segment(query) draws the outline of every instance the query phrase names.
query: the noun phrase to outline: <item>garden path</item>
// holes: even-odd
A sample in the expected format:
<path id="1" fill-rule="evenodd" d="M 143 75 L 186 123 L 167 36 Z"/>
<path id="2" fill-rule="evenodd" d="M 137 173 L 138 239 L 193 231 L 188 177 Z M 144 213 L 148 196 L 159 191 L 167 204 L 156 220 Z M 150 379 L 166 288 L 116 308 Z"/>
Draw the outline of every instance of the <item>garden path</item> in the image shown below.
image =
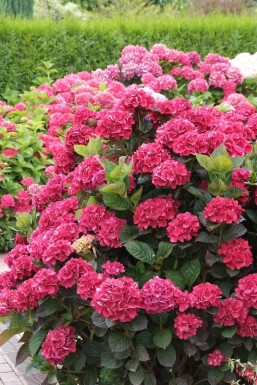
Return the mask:
<path id="1" fill-rule="evenodd" d="M 40 385 L 44 380 L 45 376 L 38 372 L 34 371 L 30 375 L 26 376 L 25 375 L 26 368 L 30 360 L 27 360 L 21 364 L 17 368 L 15 365 L 15 360 L 17 352 L 20 346 L 18 340 L 18 336 L 14 336 L 13 338 L 3 345 L 0 349 L 0 385 Z M 6 271 L 7 267 L 3 261 L 5 254 L 0 254 L 0 272 Z M 0 323 L 0 333 L 5 329 L 4 325 Z"/>

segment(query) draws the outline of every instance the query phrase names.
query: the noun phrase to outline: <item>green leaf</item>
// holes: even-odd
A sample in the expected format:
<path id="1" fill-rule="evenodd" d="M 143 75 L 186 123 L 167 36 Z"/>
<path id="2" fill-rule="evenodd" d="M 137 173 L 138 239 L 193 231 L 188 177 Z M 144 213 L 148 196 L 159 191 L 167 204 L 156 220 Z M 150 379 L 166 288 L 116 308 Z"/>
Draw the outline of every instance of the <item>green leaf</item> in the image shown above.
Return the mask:
<path id="1" fill-rule="evenodd" d="M 108 352 L 103 352 L 101 356 L 101 366 L 110 369 L 116 369 L 122 366 L 123 362 L 124 361 L 116 359 Z"/>
<path id="2" fill-rule="evenodd" d="M 148 348 L 154 347 L 154 345 L 152 341 L 152 335 L 150 331 L 146 330 L 136 335 L 136 340 L 139 344 L 144 346 Z"/>
<path id="3" fill-rule="evenodd" d="M 110 193 L 102 193 L 103 201 L 105 205 L 106 206 L 112 209 L 122 211 L 131 208 L 131 204 L 129 200 L 129 199 L 121 197 L 120 195 L 113 192 L 108 192 Z"/>
<path id="4" fill-rule="evenodd" d="M 201 271 L 201 266 L 200 262 L 198 258 L 192 260 L 190 260 L 184 263 L 180 270 L 181 273 L 188 287 L 191 287 L 198 277 Z"/>
<path id="5" fill-rule="evenodd" d="M 32 222 L 32 220 L 31 216 L 27 213 L 19 213 L 16 218 L 16 227 L 20 230 L 27 231 L 29 228 Z"/>
<path id="6" fill-rule="evenodd" d="M 225 193 L 229 187 L 227 184 L 222 181 L 222 179 L 218 178 L 219 179 L 214 179 L 208 187 L 208 190 L 212 195 L 217 196 L 223 195 L 224 191 Z"/>
<path id="7" fill-rule="evenodd" d="M 131 343 L 131 342 L 130 338 L 124 335 L 123 333 L 119 332 L 114 332 L 114 331 L 109 334 L 108 339 L 109 345 L 112 352 L 122 352 L 126 350 L 130 347 Z"/>
<path id="8" fill-rule="evenodd" d="M 16 356 L 15 366 L 20 365 L 22 363 L 29 357 L 30 353 L 29 349 L 29 345 L 27 342 L 23 344 L 19 349 Z"/>
<path id="9" fill-rule="evenodd" d="M 213 159 L 212 160 L 211 172 L 219 174 L 225 174 L 233 170 L 233 165 L 232 161 L 229 157 L 221 155 L 222 156 L 218 156 Z"/>
<path id="10" fill-rule="evenodd" d="M 233 157 L 231 158 L 233 165 L 233 169 L 235 169 L 241 166 L 243 163 L 245 159 L 245 156 L 241 156 L 237 157 Z"/>
<path id="11" fill-rule="evenodd" d="M 242 236 L 243 235 L 247 232 L 247 229 L 241 224 L 231 224 L 222 234 L 222 240 L 225 242 L 229 241 Z"/>
<path id="12" fill-rule="evenodd" d="M 132 359 L 128 361 L 125 366 L 129 371 L 136 372 L 137 369 L 139 364 L 139 360 L 135 359 Z"/>
<path id="13" fill-rule="evenodd" d="M 163 349 L 166 349 L 171 342 L 172 338 L 172 334 L 170 330 L 168 329 L 163 329 L 163 330 L 156 332 L 153 336 L 153 341 L 155 345 L 156 346 Z"/>
<path id="14" fill-rule="evenodd" d="M 129 323 L 129 327 L 131 331 L 139 331 L 147 329 L 148 321 L 147 317 L 143 314 L 140 314 Z"/>
<path id="15" fill-rule="evenodd" d="M 219 384 L 219 383 L 223 378 L 225 374 L 220 369 L 216 368 L 209 368 L 208 371 L 208 380 L 210 384 L 211 385 L 215 385 Z"/>
<path id="16" fill-rule="evenodd" d="M 199 233 L 195 240 L 196 242 L 200 242 L 210 244 L 216 244 L 218 241 L 218 236 L 211 234 L 202 231 L 202 232 Z"/>
<path id="17" fill-rule="evenodd" d="M 55 313 L 59 307 L 59 306 L 58 302 L 54 299 L 52 298 L 48 298 L 48 299 L 42 302 L 39 306 L 37 310 L 37 315 L 40 317 L 46 317 Z"/>
<path id="18" fill-rule="evenodd" d="M 104 318 L 96 312 L 93 312 L 92 316 L 91 317 L 93 325 L 97 327 L 105 329 L 106 327 L 105 318 Z"/>
<path id="19" fill-rule="evenodd" d="M 196 154 L 196 158 L 199 164 L 208 171 L 211 169 L 212 165 L 212 160 L 209 156 L 200 154 Z"/>
<path id="20" fill-rule="evenodd" d="M 112 181 L 122 181 L 125 177 L 130 175 L 132 166 L 132 163 L 128 163 L 122 162 L 113 169 L 110 173 L 110 177 Z"/>
<path id="21" fill-rule="evenodd" d="M 237 330 L 237 326 L 233 326 L 231 327 L 225 328 L 221 331 L 221 335 L 226 338 L 232 338 L 235 334 Z"/>
<path id="22" fill-rule="evenodd" d="M 100 191 L 105 193 L 114 192 L 119 195 L 123 197 L 127 196 L 126 195 L 127 188 L 124 182 L 120 181 L 120 182 L 113 183 L 102 185 L 99 189 Z"/>
<path id="23" fill-rule="evenodd" d="M 101 140 L 98 138 L 90 138 L 90 139 L 87 145 L 74 145 L 74 151 L 78 154 L 84 157 L 88 157 L 96 155 L 101 155 L 103 151 L 102 149 L 103 145 Z"/>
<path id="24" fill-rule="evenodd" d="M 11 331 L 10 329 L 7 329 L 3 331 L 0 334 L 0 346 L 1 346 L 11 339 L 16 333 L 15 331 Z"/>
<path id="25" fill-rule="evenodd" d="M 222 156 L 230 157 L 229 156 L 229 155 L 226 148 L 224 144 L 221 144 L 220 146 L 215 149 L 211 155 L 211 158 L 215 158 L 215 157 L 223 155 Z"/>
<path id="26" fill-rule="evenodd" d="M 33 356 L 38 352 L 41 347 L 42 344 L 45 339 L 47 334 L 47 330 L 43 330 L 41 329 L 32 335 L 29 342 L 29 348 L 31 356 Z"/>
<path id="27" fill-rule="evenodd" d="M 141 261 L 149 264 L 153 264 L 155 259 L 155 254 L 152 248 L 151 248 L 145 243 L 138 241 L 130 241 L 124 244 L 124 245 L 126 249 L 132 256 Z"/>
<path id="28" fill-rule="evenodd" d="M 153 372 L 147 372 L 145 375 L 144 381 L 144 385 L 156 385 L 157 381 L 156 382 L 156 378 Z"/>
<path id="29" fill-rule="evenodd" d="M 83 373 L 83 375 L 86 380 L 86 385 L 94 385 L 98 383 L 97 376 L 97 371 L 95 367 L 91 368 L 87 368 Z"/>
<path id="30" fill-rule="evenodd" d="M 139 343 L 136 347 L 136 355 L 138 360 L 141 361 L 145 362 L 146 361 L 150 360 L 150 356 L 149 356 L 148 352 L 144 346 L 140 344 Z"/>
<path id="31" fill-rule="evenodd" d="M 138 369 L 134 372 L 130 371 L 128 375 L 129 377 L 129 379 L 132 385 L 140 385 L 144 380 L 145 376 L 145 372 L 141 365 L 140 365 L 136 368 Z"/>
<path id="32" fill-rule="evenodd" d="M 159 259 L 164 259 L 168 257 L 171 253 L 173 249 L 173 248 L 177 245 L 169 242 L 167 242 L 161 241 L 159 244 L 158 249 L 156 254 L 156 258 Z"/>
<path id="33" fill-rule="evenodd" d="M 133 206 L 137 206 L 140 200 L 142 193 L 143 189 L 142 185 L 139 189 L 134 192 L 132 196 L 130 196 L 130 201 L 135 205 Z"/>
<path id="34" fill-rule="evenodd" d="M 122 243 L 124 243 L 132 240 L 138 237 L 140 233 L 138 228 L 137 226 L 133 226 L 125 225 L 122 230 L 121 232 L 120 239 Z"/>
<path id="35" fill-rule="evenodd" d="M 186 283 L 184 278 L 180 272 L 178 271 L 165 271 L 166 277 L 170 279 L 174 284 L 174 285 L 178 287 L 182 290 L 186 289 L 185 288 Z"/>
<path id="36" fill-rule="evenodd" d="M 257 212 L 253 210 L 247 209 L 245 211 L 247 215 L 252 221 L 253 222 L 256 224 L 257 224 Z"/>
<path id="37" fill-rule="evenodd" d="M 113 162 L 100 159 L 98 159 L 99 162 L 104 169 L 105 170 L 105 174 L 107 181 L 111 183 L 113 181 L 111 177 L 110 176 L 111 172 L 115 169 L 117 165 Z"/>
<path id="38" fill-rule="evenodd" d="M 173 367 L 174 363 L 175 365 L 176 357 L 176 352 L 173 346 L 169 345 L 165 350 L 163 349 L 157 348 L 156 352 L 157 356 L 157 358 L 160 364 L 165 367 Z"/>
<path id="39" fill-rule="evenodd" d="M 84 352 L 82 351 L 81 351 L 76 354 L 76 359 L 74 367 L 75 371 L 79 371 L 84 367 L 86 362 L 86 358 L 87 358 Z"/>

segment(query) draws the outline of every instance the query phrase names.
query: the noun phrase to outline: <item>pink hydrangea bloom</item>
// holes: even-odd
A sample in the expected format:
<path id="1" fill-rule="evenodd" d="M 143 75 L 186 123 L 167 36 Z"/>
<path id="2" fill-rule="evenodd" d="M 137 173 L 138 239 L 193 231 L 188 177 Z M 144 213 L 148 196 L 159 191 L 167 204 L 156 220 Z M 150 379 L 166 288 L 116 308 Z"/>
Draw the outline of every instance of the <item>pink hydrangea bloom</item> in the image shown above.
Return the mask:
<path id="1" fill-rule="evenodd" d="M 133 320 L 137 315 L 138 311 L 142 306 L 142 300 L 140 291 L 136 282 L 131 278 L 125 277 L 116 279 L 114 278 L 107 278 L 97 289 L 92 301 L 91 302 L 92 307 L 103 317 L 114 321 L 127 322 Z"/>
<path id="2" fill-rule="evenodd" d="M 177 307 L 179 307 L 183 303 L 179 300 L 183 297 L 183 294 L 185 294 L 168 279 L 163 279 L 156 277 L 146 282 L 141 291 L 143 302 L 143 307 L 147 313 L 152 314 L 156 314 L 161 313 L 172 310 Z M 184 299 L 184 305 L 186 305 L 186 298 L 182 298 Z M 189 307 L 187 305 L 185 308 Z"/>
<path id="3" fill-rule="evenodd" d="M 66 287 L 64 288 L 69 288 L 75 285 L 78 280 L 83 274 L 94 271 L 93 266 L 88 262 L 81 258 L 72 258 L 59 270 L 58 275 L 58 280 L 61 286 Z"/>
<path id="4" fill-rule="evenodd" d="M 227 298 L 219 303 L 217 312 L 214 317 L 214 322 L 215 322 L 221 325 L 228 326 L 232 326 L 236 324 L 242 325 L 245 321 L 248 314 L 248 310 L 244 305 L 243 301 L 239 300 L 235 298 Z"/>
<path id="5" fill-rule="evenodd" d="M 190 173 L 184 164 L 180 162 L 171 159 L 163 162 L 158 166 L 153 169 L 153 175 L 152 182 L 155 186 L 164 187 L 171 187 L 169 188 L 174 189 L 178 186 L 186 184 L 190 179 Z"/>
<path id="6" fill-rule="evenodd" d="M 191 303 L 191 307 L 194 307 L 198 309 L 202 309 L 204 310 L 208 308 L 208 307 L 217 306 L 219 302 L 219 298 L 223 295 L 221 290 L 217 285 L 207 282 L 205 283 L 201 283 L 193 287 L 192 293 L 190 295 Z"/>
<path id="7" fill-rule="evenodd" d="M 238 238 L 221 244 L 221 246 L 218 252 L 223 257 L 223 261 L 229 269 L 233 270 L 235 269 L 239 269 L 250 266 L 253 262 L 253 255 L 251 251 L 251 247 L 247 241 L 241 238 Z"/>
<path id="8" fill-rule="evenodd" d="M 243 301 L 243 302 L 246 307 L 252 307 L 256 309 L 257 309 L 257 273 L 253 273 L 253 274 L 246 275 L 246 276 L 240 279 L 239 279 L 237 288 L 235 289 L 236 297 L 239 299 Z"/>
<path id="9" fill-rule="evenodd" d="M 96 289 L 101 285 L 104 280 L 104 276 L 101 274 L 99 274 L 94 271 L 90 271 L 88 272 L 83 274 L 81 278 L 79 280 L 77 288 L 77 292 L 80 297 L 85 300 L 93 298 L 96 292 Z"/>
<path id="10" fill-rule="evenodd" d="M 176 216 L 171 222 L 169 222 L 167 229 L 167 234 L 170 241 L 175 243 L 179 241 L 180 242 L 188 241 L 190 240 L 197 235 L 200 227 L 200 224 L 198 219 L 197 216 L 191 214 L 191 213 L 187 212 L 185 213 L 181 213 Z"/>
<path id="11" fill-rule="evenodd" d="M 104 269 L 104 275 L 111 275 L 116 276 L 120 274 L 125 272 L 125 268 L 123 264 L 119 262 L 114 261 L 116 262 L 107 261 L 102 265 L 102 269 Z"/>
<path id="12" fill-rule="evenodd" d="M 145 173 L 152 172 L 154 168 L 170 158 L 170 156 L 167 150 L 163 148 L 160 144 L 156 143 L 151 143 L 147 144 L 142 144 L 134 154 L 133 157 L 133 169 L 136 174 L 141 172 Z"/>
<path id="13" fill-rule="evenodd" d="M 41 352 L 45 359 L 53 366 L 58 364 L 62 364 L 65 358 L 71 353 L 76 351 L 76 344 L 75 340 L 76 332 L 75 328 L 72 326 L 65 326 L 61 325 L 54 329 L 49 331 L 44 342 L 43 341 Z"/>
<path id="14" fill-rule="evenodd" d="M 198 317 L 193 314 L 189 313 L 188 314 L 182 313 L 177 315 L 174 321 L 174 326 L 176 333 L 176 334 L 179 338 L 184 340 L 188 339 L 193 336 L 196 335 L 198 329 L 203 325 L 203 321 Z"/>
<path id="15" fill-rule="evenodd" d="M 208 354 L 207 364 L 211 366 L 221 366 L 223 362 L 226 362 L 228 360 L 227 357 L 224 356 L 219 349 L 215 349 L 214 351 Z"/>
<path id="16" fill-rule="evenodd" d="M 173 219 L 178 211 L 179 205 L 180 207 L 180 202 L 175 200 L 170 196 L 165 197 L 160 196 L 148 199 L 141 203 L 136 207 L 135 213 L 133 219 L 135 224 L 141 229 L 146 229 L 149 227 L 155 228 L 158 227 L 166 227 L 169 220 Z"/>
<path id="17" fill-rule="evenodd" d="M 1 197 L 1 202 L 0 207 L 4 210 L 9 208 L 13 208 L 15 206 L 15 202 L 14 197 L 10 194 L 6 194 Z"/>
<path id="18" fill-rule="evenodd" d="M 220 197 L 219 196 L 214 198 L 205 206 L 204 213 L 204 218 L 211 222 L 218 223 L 225 223 L 230 224 L 234 222 L 239 224 L 239 219 L 244 210 L 241 207 L 238 202 L 232 199 Z"/>

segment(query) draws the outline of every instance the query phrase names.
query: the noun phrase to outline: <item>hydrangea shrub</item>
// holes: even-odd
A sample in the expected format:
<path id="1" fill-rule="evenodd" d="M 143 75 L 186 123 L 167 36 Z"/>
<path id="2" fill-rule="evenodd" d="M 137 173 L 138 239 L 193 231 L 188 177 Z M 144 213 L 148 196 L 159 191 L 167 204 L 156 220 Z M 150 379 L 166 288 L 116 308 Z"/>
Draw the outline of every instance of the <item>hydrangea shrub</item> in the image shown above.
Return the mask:
<path id="1" fill-rule="evenodd" d="M 44 173 L 44 169 L 52 163 L 48 156 L 44 151 L 44 143 L 39 138 L 41 134 L 45 132 L 47 124 L 47 105 L 53 100 L 50 92 L 46 95 L 45 85 L 24 93 L 17 104 L 10 105 L 5 102 L 0 102 L 0 206 L 0 252 L 7 251 L 11 249 L 14 245 L 14 229 L 16 225 L 16 220 L 15 216 L 19 213 L 27 213 L 31 211 L 32 207 L 31 197 L 27 189 L 32 184 L 37 183 L 41 184 L 46 182 L 47 179 Z M 10 102 L 14 100 L 16 96 L 9 92 L 9 96 Z"/>
<path id="2" fill-rule="evenodd" d="M 26 222 L 21 226 L 15 248 L 5 258 L 10 270 L 0 275 L 0 314 L 10 321 L 9 328 L 0 335 L 1 344 L 17 333 L 23 332 L 22 344 L 17 357 L 17 364 L 31 355 L 30 371 L 34 366 L 47 374 L 47 382 L 63 385 L 126 384 L 138 385 L 173 384 L 227 384 L 238 379 L 228 363 L 230 359 L 242 362 L 256 362 L 257 304 L 256 240 L 257 222 L 256 157 L 257 111 L 244 94 L 234 93 L 244 80 L 240 71 L 232 67 L 228 59 L 210 53 L 203 62 L 197 52 L 185 53 L 172 50 L 157 44 L 149 51 L 142 47 L 129 46 L 123 50 L 119 65 L 110 65 L 107 69 L 70 75 L 56 81 L 50 89 L 56 97 L 48 109 L 49 119 L 48 133 L 42 136 L 47 151 L 53 156 L 54 164 L 46 169 L 49 181 L 44 185 L 31 184 L 28 189 L 36 215 L 37 225 L 34 231 L 29 230 Z M 202 86 L 193 91 L 188 84 L 198 78 Z"/>

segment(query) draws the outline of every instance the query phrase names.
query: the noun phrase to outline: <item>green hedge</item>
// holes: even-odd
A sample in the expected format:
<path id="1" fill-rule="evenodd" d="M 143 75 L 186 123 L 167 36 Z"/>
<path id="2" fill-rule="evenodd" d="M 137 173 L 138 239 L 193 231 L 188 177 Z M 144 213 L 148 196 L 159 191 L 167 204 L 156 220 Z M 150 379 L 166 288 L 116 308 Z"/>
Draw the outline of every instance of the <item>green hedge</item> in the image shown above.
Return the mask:
<path id="1" fill-rule="evenodd" d="M 51 60 L 59 70 L 58 77 L 71 72 L 95 69 L 116 62 L 123 47 L 129 44 L 136 44 L 143 45 L 149 48 L 155 43 L 164 43 L 168 46 L 185 51 L 196 50 L 205 55 L 209 52 L 215 52 L 232 57 L 241 52 L 255 52 L 257 45 L 257 18 L 247 16 L 213 16 L 194 18 L 186 18 L 168 19 L 163 16 L 125 20 L 120 19 L 110 20 L 94 20 L 83 22 L 68 20 L 59 22 L 34 20 L 30 21 L 22 20 L 0 19 L 0 56 L 1 60 L 0 75 L 0 94 L 7 87 L 20 90 L 27 88 L 38 73 L 36 68 L 42 60 Z"/>

